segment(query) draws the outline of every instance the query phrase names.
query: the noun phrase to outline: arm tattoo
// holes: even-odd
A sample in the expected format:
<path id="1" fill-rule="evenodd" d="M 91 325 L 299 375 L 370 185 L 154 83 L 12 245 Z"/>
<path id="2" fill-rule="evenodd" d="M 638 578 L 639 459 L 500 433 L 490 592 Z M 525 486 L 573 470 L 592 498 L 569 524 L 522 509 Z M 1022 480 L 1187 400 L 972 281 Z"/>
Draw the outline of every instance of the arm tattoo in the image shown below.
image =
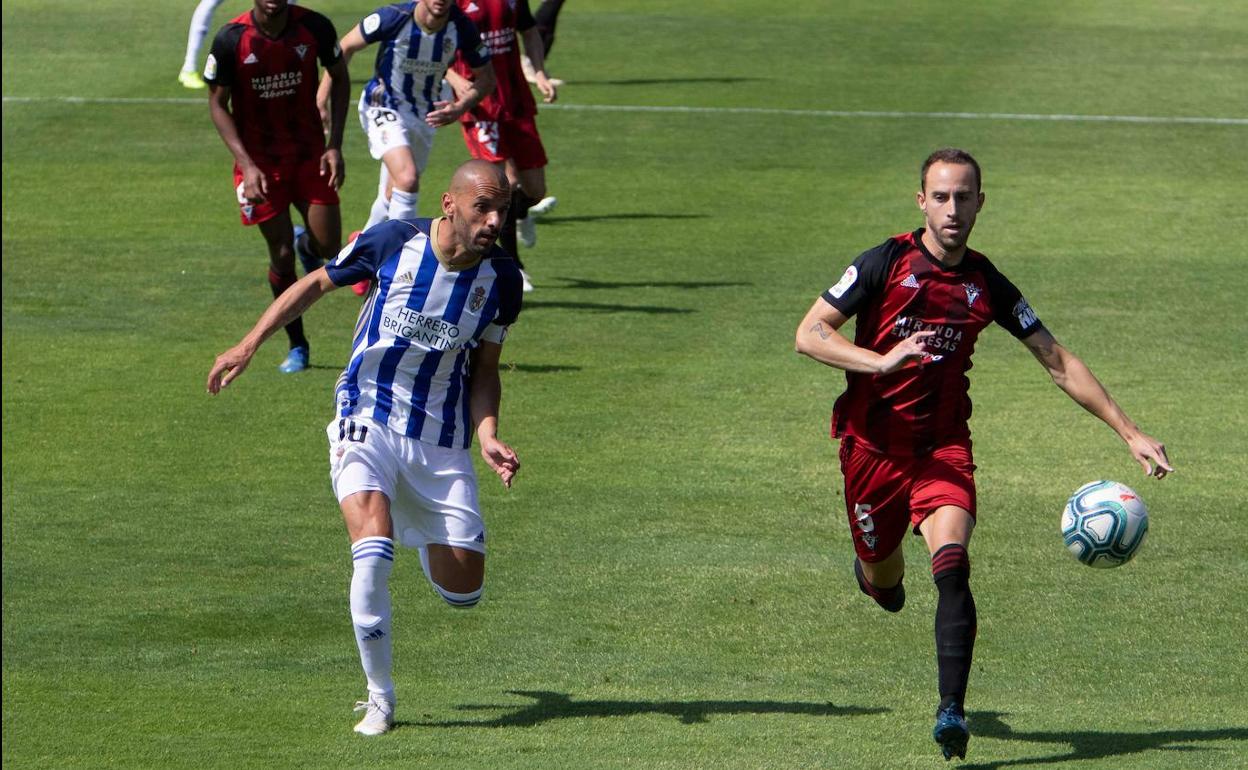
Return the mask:
<path id="1" fill-rule="evenodd" d="M 825 330 L 821 321 L 817 321 L 809 330 L 818 334 L 822 340 L 826 340 L 829 338 L 829 334 Z"/>

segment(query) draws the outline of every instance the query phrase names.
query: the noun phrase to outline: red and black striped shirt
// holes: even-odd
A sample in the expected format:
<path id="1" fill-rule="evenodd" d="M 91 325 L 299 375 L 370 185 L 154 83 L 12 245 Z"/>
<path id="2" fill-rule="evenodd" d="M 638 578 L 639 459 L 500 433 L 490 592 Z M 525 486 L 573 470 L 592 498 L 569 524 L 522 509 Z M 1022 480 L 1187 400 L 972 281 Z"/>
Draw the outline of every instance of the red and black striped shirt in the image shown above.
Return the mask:
<path id="1" fill-rule="evenodd" d="M 904 456 L 923 456 L 942 446 L 969 439 L 970 398 L 968 372 L 979 332 L 993 320 L 1021 339 L 1043 328 L 1021 293 L 983 254 L 968 249 L 960 264 L 949 268 L 941 263 L 923 246 L 922 229 L 892 237 L 879 246 L 861 254 L 822 298 L 847 316 L 858 315 L 854 344 L 882 354 L 916 331 L 929 330 L 937 332 L 926 340 L 930 356 L 887 375 L 847 372 L 847 389 L 834 404 L 831 433 L 835 437 L 851 436 L 876 452 Z"/>
<path id="2" fill-rule="evenodd" d="M 245 149 L 257 163 L 277 166 L 318 159 L 325 151 L 324 134 L 315 99 L 318 83 L 317 61 L 327 68 L 342 59 L 333 25 L 327 18 L 302 6 L 289 6 L 287 26 L 277 37 L 268 37 L 256 24 L 250 10 L 223 26 L 216 36 L 205 70 L 205 80 L 213 85 L 231 88 L 231 111 Z"/>

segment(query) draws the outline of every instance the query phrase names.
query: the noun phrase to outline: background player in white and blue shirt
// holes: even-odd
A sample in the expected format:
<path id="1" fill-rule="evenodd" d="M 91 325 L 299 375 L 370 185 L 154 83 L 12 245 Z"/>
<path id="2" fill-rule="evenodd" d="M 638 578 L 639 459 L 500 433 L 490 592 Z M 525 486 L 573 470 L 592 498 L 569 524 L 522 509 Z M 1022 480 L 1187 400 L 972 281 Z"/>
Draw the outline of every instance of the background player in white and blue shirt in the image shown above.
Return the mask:
<path id="1" fill-rule="evenodd" d="M 352 543 L 351 616 L 369 692 L 356 733 L 378 735 L 393 727 L 395 702 L 391 660 L 391 607 L 388 583 L 396 543 L 418 549 L 423 570 L 440 596 L 454 607 L 476 605 L 483 588 L 486 534 L 477 498 L 477 482 L 469 450 L 474 431 L 484 460 L 508 488 L 520 466 L 516 453 L 496 436 L 501 392 L 498 368 L 502 343 L 521 306 L 521 277 L 514 259 L 495 244 L 512 196 L 505 172 L 485 161 L 472 160 L 459 167 L 442 199 L 443 218 L 388 222 L 363 233 L 330 264 L 307 275 L 275 300 L 243 340 L 216 358 L 206 386 L 214 395 L 243 372 L 261 343 L 329 291 L 368 278 L 376 282 L 357 323 L 351 359 L 336 388 L 337 414 L 329 426 L 331 478 Z"/>
<path id="2" fill-rule="evenodd" d="M 372 157 L 382 161 L 378 192 L 364 229 L 386 219 L 408 219 L 416 217 L 420 176 L 427 164 L 436 128 L 454 123 L 493 90 L 495 81 L 489 53 L 472 21 L 450 0 L 421 0 L 414 2 L 388 5 L 371 12 L 339 41 L 345 59 L 372 44 L 379 43 L 373 76 L 365 86 L 359 102 L 359 114 Z M 452 101 L 443 97 L 443 76 L 458 52 L 484 80 L 473 81 L 476 87 Z M 327 82 L 322 82 L 322 104 L 328 104 Z"/>

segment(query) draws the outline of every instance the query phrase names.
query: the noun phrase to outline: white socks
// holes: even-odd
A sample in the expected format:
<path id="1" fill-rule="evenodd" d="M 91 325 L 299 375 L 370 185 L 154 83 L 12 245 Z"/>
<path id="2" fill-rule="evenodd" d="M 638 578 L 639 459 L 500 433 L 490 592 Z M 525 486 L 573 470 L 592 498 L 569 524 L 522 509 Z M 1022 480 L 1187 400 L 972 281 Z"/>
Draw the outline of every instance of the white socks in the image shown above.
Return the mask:
<path id="1" fill-rule="evenodd" d="M 353 572 L 350 589 L 350 607 L 354 631 L 369 692 L 383 695 L 393 701 L 391 622 L 392 616 L 388 580 L 393 566 L 394 544 L 389 537 L 365 537 L 352 544 Z"/>
<path id="2" fill-rule="evenodd" d="M 368 219 L 363 229 L 366 230 L 388 219 L 390 202 L 381 192 L 371 206 Z"/>
<path id="3" fill-rule="evenodd" d="M 388 211 L 389 220 L 415 218 L 419 193 L 414 191 L 410 192 L 394 188 L 391 193 Z"/>
<path id="4" fill-rule="evenodd" d="M 183 66 L 183 71 L 192 72 L 199 72 L 198 55 L 203 42 L 210 31 L 211 21 L 214 10 L 221 4 L 223 0 L 200 0 L 193 13 L 188 33 L 188 40 L 186 54 Z"/>

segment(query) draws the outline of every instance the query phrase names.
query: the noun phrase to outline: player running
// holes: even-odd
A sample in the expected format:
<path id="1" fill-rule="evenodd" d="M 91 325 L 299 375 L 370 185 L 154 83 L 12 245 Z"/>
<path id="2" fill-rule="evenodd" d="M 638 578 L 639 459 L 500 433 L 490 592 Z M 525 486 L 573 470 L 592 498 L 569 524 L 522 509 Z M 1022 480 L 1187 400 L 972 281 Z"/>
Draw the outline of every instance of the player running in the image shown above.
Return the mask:
<path id="1" fill-rule="evenodd" d="M 370 13 L 341 39 L 341 47 L 346 61 L 369 45 L 379 43 L 373 76 L 363 89 L 358 108 L 361 125 L 367 136 L 371 156 L 382 162 L 378 192 L 364 229 L 388 219 L 408 219 L 416 217 L 420 176 L 427 166 L 436 128 L 454 123 L 494 89 L 494 74 L 489 53 L 475 25 L 455 5 L 453 0 L 421 0 L 414 2 L 384 6 Z M 474 78 L 470 88 L 453 101 L 443 101 L 442 80 L 457 55 L 463 58 Z M 328 101 L 330 82 L 326 78 L 317 97 L 322 105 Z"/>
<path id="2" fill-rule="evenodd" d="M 809 310 L 796 332 L 796 351 L 846 372 L 847 390 L 835 401 L 831 435 L 839 439 L 846 508 L 856 554 L 853 566 L 859 589 L 891 613 L 904 606 L 902 538 L 908 528 L 922 535 L 931 554 L 931 570 L 938 593 L 935 633 L 940 701 L 933 734 L 946 759 L 965 756 L 969 732 L 963 709 L 977 626 L 976 609 L 969 585 L 970 563 L 967 550 L 977 515 L 973 459 L 968 421 L 971 411 L 967 373 L 979 331 L 995 321 L 1027 346 L 1063 392 L 1115 430 L 1145 472 L 1162 479 L 1171 469 L 1164 447 L 1133 423 L 1079 358 L 1065 349 L 1042 324 L 1018 290 L 985 256 L 966 247 L 984 198 L 979 164 L 965 151 L 944 148 L 928 157 L 922 167 L 917 201 L 925 220 L 923 228 L 893 237 L 859 256 Z M 853 315 L 859 316 L 852 343 L 837 330 Z"/>
<path id="3" fill-rule="evenodd" d="M 535 218 L 529 216 L 530 207 L 546 198 L 545 169 L 547 159 L 536 125 L 536 104 L 524 78 L 517 39 L 521 39 L 534 67 L 537 86 L 547 104 L 557 99 L 557 88 L 546 75 L 541 38 L 526 0 L 458 0 L 460 7 L 477 26 L 489 48 L 497 84 L 495 90 L 474 109 L 460 118 L 467 148 L 472 157 L 503 165 L 514 190 L 509 217 L 500 240 L 504 249 L 516 255 L 517 223 L 524 246 L 531 247 L 536 244 Z M 457 94 L 463 94 L 472 86 L 471 62 L 460 56 L 446 78 Z M 554 200 L 545 209 L 553 208 Z"/>
<path id="4" fill-rule="evenodd" d="M 354 731 L 367 736 L 383 734 L 394 726 L 395 692 L 392 674 L 391 605 L 388 583 L 397 544 L 418 548 L 422 568 L 438 594 L 451 606 L 467 609 L 479 601 L 483 588 L 486 534 L 478 504 L 477 481 L 469 449 L 475 432 L 483 459 L 509 488 L 520 465 L 515 452 L 496 437 L 501 393 L 498 367 L 503 341 L 521 306 L 521 280 L 514 260 L 495 245 L 511 196 L 505 173 L 488 163 L 470 160 L 458 169 L 441 201 L 443 216 L 437 219 L 393 220 L 367 230 L 330 264 L 304 277 L 272 304 L 242 341 L 216 358 L 206 385 L 214 395 L 240 375 L 265 338 L 328 292 L 369 277 L 378 283 L 360 313 L 351 358 L 336 387 L 337 417 L 328 425 L 330 474 L 352 544 L 351 616 L 369 695 L 356 709 L 366 712 Z"/>
<path id="5" fill-rule="evenodd" d="M 253 8 L 220 28 L 205 66 L 205 79 L 211 87 L 209 102 L 212 121 L 235 160 L 234 181 L 243 225 L 258 225 L 269 251 L 268 279 L 275 298 L 295 283 L 295 235 L 289 210 L 292 203 L 307 223 L 313 264 L 304 265 L 315 270 L 320 260 L 337 253 L 342 239 L 338 192 L 346 173 L 340 149 L 350 85 L 333 26 L 326 17 L 283 0 L 255 0 Z M 287 374 L 307 369 L 311 350 L 298 314 L 286 326 L 291 350 L 278 369 Z M 316 103 L 319 60 L 332 82 L 332 112 L 327 143 Z"/>

